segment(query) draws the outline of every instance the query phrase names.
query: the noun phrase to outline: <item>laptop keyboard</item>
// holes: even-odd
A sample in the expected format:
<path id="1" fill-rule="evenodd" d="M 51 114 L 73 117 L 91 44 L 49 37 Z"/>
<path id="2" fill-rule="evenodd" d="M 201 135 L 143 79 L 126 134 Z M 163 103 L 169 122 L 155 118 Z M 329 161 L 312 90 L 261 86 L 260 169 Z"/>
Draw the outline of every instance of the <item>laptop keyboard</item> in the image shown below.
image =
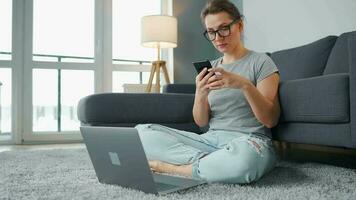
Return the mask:
<path id="1" fill-rule="evenodd" d="M 160 182 L 155 182 L 155 185 L 158 191 L 164 191 L 176 188 L 178 188 L 178 186 L 164 183 Z"/>

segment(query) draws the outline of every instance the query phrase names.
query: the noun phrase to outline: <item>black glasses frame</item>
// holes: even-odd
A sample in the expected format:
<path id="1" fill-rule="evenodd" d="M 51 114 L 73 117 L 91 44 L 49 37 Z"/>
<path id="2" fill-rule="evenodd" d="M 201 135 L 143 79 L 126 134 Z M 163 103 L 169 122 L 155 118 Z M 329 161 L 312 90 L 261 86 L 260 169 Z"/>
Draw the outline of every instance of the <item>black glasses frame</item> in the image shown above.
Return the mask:
<path id="1" fill-rule="evenodd" d="M 234 20 L 230 23 L 225 26 L 222 27 L 214 31 L 211 31 L 205 30 L 203 34 L 205 38 L 209 41 L 214 41 L 216 38 L 216 34 L 219 34 L 220 37 L 226 37 L 230 36 L 231 32 L 231 26 L 239 21 L 236 19 Z M 227 28 L 228 32 L 228 34 L 226 35 L 221 34 L 221 31 L 225 29 Z M 212 39 L 210 39 L 209 35 L 209 31 L 210 33 L 214 33 L 214 38 Z"/>

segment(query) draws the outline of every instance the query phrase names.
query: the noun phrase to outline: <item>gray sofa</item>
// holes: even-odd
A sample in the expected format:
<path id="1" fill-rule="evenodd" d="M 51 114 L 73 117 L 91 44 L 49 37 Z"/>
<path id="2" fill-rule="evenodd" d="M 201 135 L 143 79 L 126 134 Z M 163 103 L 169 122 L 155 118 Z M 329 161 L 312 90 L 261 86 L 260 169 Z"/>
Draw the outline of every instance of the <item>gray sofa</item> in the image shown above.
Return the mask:
<path id="1" fill-rule="evenodd" d="M 279 68 L 281 78 L 279 95 L 282 113 L 278 125 L 272 129 L 274 140 L 295 143 L 321 145 L 348 148 L 356 148 L 356 32 L 350 32 L 337 36 L 329 36 L 309 44 L 295 48 L 274 52 L 269 54 Z M 194 123 L 192 114 L 195 86 L 191 84 L 172 84 L 165 86 L 163 94 L 134 94 L 116 93 L 94 94 L 81 99 L 78 108 L 78 116 L 82 125 L 97 126 L 133 126 L 139 123 L 157 123 L 184 130 L 194 131 L 198 134 L 204 132 L 206 128 L 200 128 Z"/>

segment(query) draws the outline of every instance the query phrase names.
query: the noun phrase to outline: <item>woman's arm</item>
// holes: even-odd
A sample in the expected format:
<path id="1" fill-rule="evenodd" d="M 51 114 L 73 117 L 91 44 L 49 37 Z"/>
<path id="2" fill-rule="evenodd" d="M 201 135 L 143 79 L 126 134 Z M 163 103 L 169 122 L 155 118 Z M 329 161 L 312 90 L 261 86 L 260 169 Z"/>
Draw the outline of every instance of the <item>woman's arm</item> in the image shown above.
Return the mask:
<path id="1" fill-rule="evenodd" d="M 279 76 L 276 72 L 263 80 L 257 83 L 256 88 L 251 82 L 247 82 L 246 84 L 242 89 L 246 98 L 249 103 L 251 107 L 253 112 L 258 120 L 268 128 L 274 127 L 278 122 L 279 117 L 280 113 L 280 109 L 278 97 L 278 92 Z"/>
<path id="2" fill-rule="evenodd" d="M 278 73 L 274 73 L 263 80 L 257 83 L 257 86 L 255 86 L 247 79 L 237 74 L 225 71 L 221 68 L 215 68 L 210 71 L 214 71 L 217 75 L 212 77 L 208 80 L 208 84 L 210 89 L 219 89 L 228 87 L 231 88 L 241 89 L 250 105 L 254 114 L 259 121 L 267 127 L 271 128 L 277 124 L 279 119 L 280 111 L 279 103 L 278 98 L 278 91 L 279 77 Z"/>
<path id="3" fill-rule="evenodd" d="M 210 113 L 210 107 L 208 103 L 208 99 L 206 98 L 200 98 L 196 96 L 194 101 L 193 112 L 193 117 L 195 122 L 199 127 L 203 127 L 207 125 L 209 121 Z"/>
<path id="4" fill-rule="evenodd" d="M 193 117 L 195 122 L 198 126 L 203 127 L 207 125 L 209 121 L 210 115 L 210 106 L 208 102 L 208 96 L 210 89 L 209 89 L 207 84 L 208 80 L 213 74 L 213 72 L 209 72 L 207 75 L 207 68 L 205 68 L 197 75 L 196 80 L 196 87 L 195 98 L 193 108 Z"/>

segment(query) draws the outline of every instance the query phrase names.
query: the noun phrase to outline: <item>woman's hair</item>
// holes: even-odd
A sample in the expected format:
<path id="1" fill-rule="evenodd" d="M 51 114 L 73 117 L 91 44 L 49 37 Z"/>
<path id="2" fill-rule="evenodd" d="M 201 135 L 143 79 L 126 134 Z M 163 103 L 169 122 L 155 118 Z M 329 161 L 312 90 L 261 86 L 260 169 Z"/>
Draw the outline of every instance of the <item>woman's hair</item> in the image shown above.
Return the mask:
<path id="1" fill-rule="evenodd" d="M 207 15 L 212 14 L 216 14 L 221 12 L 225 12 L 228 13 L 233 20 L 242 20 L 243 16 L 240 13 L 236 6 L 228 0 L 210 0 L 205 6 L 201 12 L 201 19 L 204 25 L 205 18 Z"/>

